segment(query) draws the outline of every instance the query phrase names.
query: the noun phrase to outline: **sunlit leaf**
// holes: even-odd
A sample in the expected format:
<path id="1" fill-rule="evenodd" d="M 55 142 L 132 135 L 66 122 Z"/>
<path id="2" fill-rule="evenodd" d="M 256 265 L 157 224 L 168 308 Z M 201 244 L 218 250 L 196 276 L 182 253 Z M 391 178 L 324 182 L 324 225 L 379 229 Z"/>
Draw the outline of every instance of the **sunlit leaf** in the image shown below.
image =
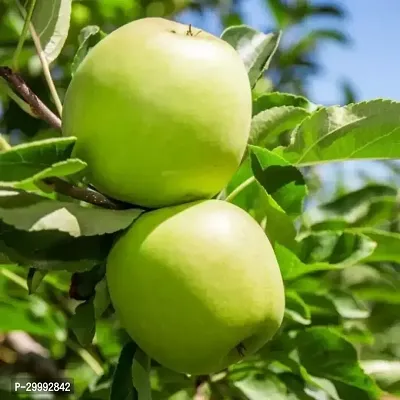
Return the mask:
<path id="1" fill-rule="evenodd" d="M 47 274 L 47 271 L 34 269 L 35 268 L 30 268 L 28 274 L 27 279 L 27 283 L 29 294 L 31 294 L 35 292 L 44 278 Z"/>
<path id="2" fill-rule="evenodd" d="M 273 33 L 265 34 L 244 25 L 227 28 L 220 37 L 234 47 L 241 57 L 248 71 L 251 87 L 254 87 L 257 81 L 268 67 L 271 60 L 279 44 L 281 33 Z"/>
<path id="3" fill-rule="evenodd" d="M 78 341 L 83 347 L 87 346 L 91 344 L 95 333 L 95 316 L 94 312 L 93 299 L 92 299 L 78 305 L 75 310 L 74 314 L 69 321 L 69 326 L 72 330 L 76 337 Z"/>
<path id="4" fill-rule="evenodd" d="M 357 353 L 352 344 L 334 330 L 329 328 L 321 327 L 313 327 L 300 332 L 296 339 L 300 360 L 302 364 L 310 374 L 346 384 L 360 389 L 370 394 L 374 399 L 380 394 L 380 390 L 374 382 L 361 368 L 358 361 Z"/>
<path id="5" fill-rule="evenodd" d="M 275 107 L 262 111 L 253 117 L 251 127 L 249 143 L 260 146 L 266 146 L 274 144 L 280 134 L 288 130 L 292 130 L 308 116 L 309 112 L 302 108 L 290 106 L 284 106 L 280 107 Z"/>
<path id="6" fill-rule="evenodd" d="M 143 212 L 140 209 L 113 210 L 97 207 L 85 207 L 77 203 L 59 201 L 46 198 L 35 194 L 12 188 L 0 188 L 0 220 L 18 229 L 32 232 L 49 231 L 58 231 L 67 233 L 74 237 L 99 235 L 113 233 L 126 228 Z"/>
<path id="7" fill-rule="evenodd" d="M 291 145 L 284 149 L 277 149 L 287 160 L 298 165 L 311 165 L 329 161 L 340 161 L 362 159 L 393 159 L 400 158 L 400 146 L 395 145 L 400 139 L 400 103 L 387 100 L 374 100 L 367 102 L 353 104 L 343 107 L 334 106 L 320 109 L 304 120 L 296 130 Z"/>
<path id="8" fill-rule="evenodd" d="M 79 66 L 82 62 L 88 53 L 91 47 L 98 43 L 105 35 L 98 26 L 94 25 L 90 25 L 83 28 L 79 34 L 78 40 L 79 46 L 72 63 L 71 68 L 71 74 L 73 77 L 75 73 Z"/>
<path id="9" fill-rule="evenodd" d="M 262 111 L 273 108 L 278 107 L 290 106 L 295 107 L 302 108 L 307 110 L 310 106 L 310 102 L 304 97 L 288 93 L 274 92 L 269 93 L 264 93 L 258 97 L 256 99 L 253 103 L 253 115 L 256 115 Z"/>
<path id="10" fill-rule="evenodd" d="M 34 12 L 31 20 L 36 32 L 40 39 L 43 54 L 49 63 L 53 62 L 59 55 L 64 45 L 67 38 L 70 24 L 71 10 L 71 6 L 72 0 L 36 0 Z"/>

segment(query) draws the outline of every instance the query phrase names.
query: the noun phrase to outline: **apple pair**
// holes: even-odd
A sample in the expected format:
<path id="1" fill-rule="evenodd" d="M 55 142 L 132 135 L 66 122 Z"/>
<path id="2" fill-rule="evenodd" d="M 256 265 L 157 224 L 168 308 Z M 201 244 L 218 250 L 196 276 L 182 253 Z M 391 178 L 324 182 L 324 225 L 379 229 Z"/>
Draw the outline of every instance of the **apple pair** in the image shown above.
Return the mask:
<path id="1" fill-rule="evenodd" d="M 257 350 L 270 339 L 280 326 L 284 310 L 284 289 L 278 265 L 272 248 L 263 230 L 246 212 L 227 202 L 209 199 L 225 187 L 239 165 L 246 147 L 251 121 L 252 96 L 246 69 L 234 49 L 221 39 L 192 27 L 158 18 L 147 18 L 127 24 L 113 32 L 93 48 L 78 69 L 67 91 L 63 115 L 63 134 L 78 137 L 74 153 L 89 164 L 89 179 L 94 186 L 111 197 L 140 206 L 159 209 L 143 214 L 116 242 L 107 260 L 107 279 L 112 301 L 123 326 L 140 347 L 161 364 L 180 372 L 195 374 L 207 374 L 220 370 Z"/>

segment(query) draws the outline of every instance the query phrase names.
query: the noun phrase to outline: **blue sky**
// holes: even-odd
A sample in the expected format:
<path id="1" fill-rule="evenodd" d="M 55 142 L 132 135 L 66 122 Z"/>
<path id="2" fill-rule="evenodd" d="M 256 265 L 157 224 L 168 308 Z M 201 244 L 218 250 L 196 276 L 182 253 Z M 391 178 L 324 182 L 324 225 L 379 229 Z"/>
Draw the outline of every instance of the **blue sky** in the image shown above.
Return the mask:
<path id="1" fill-rule="evenodd" d="M 327 105 L 340 103 L 341 97 L 339 84 L 344 79 L 348 79 L 354 86 L 359 100 L 366 100 L 376 98 L 389 98 L 400 101 L 400 53 L 399 49 L 400 33 L 400 0 L 387 0 L 383 1 L 369 0 L 335 1 L 347 11 L 348 16 L 344 21 L 339 23 L 336 19 L 318 18 L 311 22 L 304 28 L 311 29 L 315 27 L 324 28 L 337 28 L 343 30 L 351 40 L 350 46 L 343 46 L 327 42 L 318 52 L 318 57 L 323 67 L 322 73 L 312 79 L 310 87 L 310 95 L 315 102 Z M 246 23 L 257 29 L 264 30 L 272 24 L 263 0 L 244 0 L 242 4 L 242 11 L 245 15 Z M 183 14 L 182 20 L 188 23 L 192 22 L 202 28 L 216 34 L 220 34 L 221 29 L 213 13 L 206 13 L 206 18 L 193 20 L 193 14 Z M 314 3 L 327 3 L 323 0 L 314 0 Z"/>
<path id="2" fill-rule="evenodd" d="M 303 28 L 309 30 L 316 28 L 336 28 L 346 33 L 351 41 L 350 45 L 344 46 L 328 42 L 318 49 L 318 59 L 323 68 L 322 72 L 310 80 L 309 94 L 312 100 L 317 103 L 326 105 L 339 104 L 342 100 L 340 84 L 344 79 L 348 80 L 355 90 L 358 102 L 378 98 L 389 98 L 400 102 L 400 0 L 387 0 L 383 1 L 369 0 L 344 0 L 335 2 L 347 11 L 347 17 L 343 22 L 330 18 L 316 18 Z M 367 172 L 368 176 L 379 180 L 389 178 L 391 174 L 387 169 L 378 163 L 353 161 L 334 165 L 329 164 L 316 168 L 326 186 L 332 189 L 339 175 L 347 176 L 345 182 L 353 188 L 363 186 L 363 180 L 359 175 Z M 267 26 L 272 27 L 273 23 L 263 0 L 243 0 L 242 5 L 242 12 L 248 25 L 265 32 Z M 212 33 L 219 35 L 222 29 L 213 13 L 209 11 L 204 18 L 194 19 L 191 13 L 182 15 L 182 22 L 193 24 Z M 326 3 L 326 0 L 313 0 L 314 3 Z"/>

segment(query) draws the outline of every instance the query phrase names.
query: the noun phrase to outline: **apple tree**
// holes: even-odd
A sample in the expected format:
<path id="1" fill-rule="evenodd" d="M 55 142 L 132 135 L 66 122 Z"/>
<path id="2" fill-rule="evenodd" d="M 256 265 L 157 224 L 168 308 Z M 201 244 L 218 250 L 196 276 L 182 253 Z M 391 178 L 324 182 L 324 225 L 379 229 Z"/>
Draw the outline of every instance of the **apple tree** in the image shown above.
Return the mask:
<path id="1" fill-rule="evenodd" d="M 383 399 L 400 392 L 399 341 L 399 227 L 398 165 L 391 162 L 400 158 L 400 102 L 378 99 L 341 106 L 320 106 L 301 96 L 283 92 L 255 89 L 258 80 L 266 75 L 280 44 L 281 31 L 263 33 L 245 25 L 230 25 L 219 38 L 232 48 L 245 69 L 251 92 L 251 113 L 249 108 L 249 136 L 235 170 L 212 199 L 201 201 L 221 204 L 210 221 L 223 216 L 225 207 L 234 208 L 258 233 L 240 234 L 233 223 L 227 237 L 237 236 L 228 253 L 214 261 L 223 240 L 209 240 L 209 251 L 202 247 L 206 233 L 197 240 L 186 240 L 208 217 L 194 217 L 185 223 L 179 220 L 179 241 L 162 237 L 164 252 L 147 251 L 150 267 L 156 258 L 174 269 L 176 253 L 181 251 L 189 268 L 205 255 L 222 267 L 219 272 L 214 265 L 208 283 L 200 266 L 187 282 L 201 292 L 196 299 L 213 305 L 214 316 L 221 316 L 229 307 L 226 296 L 220 304 L 212 295 L 233 283 L 240 290 L 231 292 L 232 301 L 251 299 L 242 319 L 237 319 L 242 325 L 256 314 L 255 304 L 273 304 L 282 293 L 282 315 L 273 317 L 279 324 L 257 350 L 246 355 L 246 345 L 235 348 L 241 357 L 218 369 L 199 374 L 169 369 L 133 340 L 131 332 L 139 325 L 146 333 L 152 310 L 146 305 L 161 297 L 154 287 L 132 284 L 133 296 L 125 289 L 123 309 L 113 294 L 120 286 L 129 289 L 123 269 L 139 267 L 125 262 L 131 252 L 144 256 L 134 251 L 164 223 L 164 208 L 148 207 L 124 201 L 93 186 L 91 161 L 77 150 L 80 137 L 62 135 L 66 87 L 55 88 L 50 66 L 59 56 L 69 32 L 71 1 L 51 1 L 51 14 L 46 1 L 35 0 L 17 9 L 25 19 L 11 64 L 0 66 L 1 88 L 35 122 L 47 123 L 50 134 L 12 146 L 3 135 L 0 142 L 0 333 L 0 372 L 3 377 L 19 377 L 22 373 L 39 382 L 73 378 L 75 399 L 168 399 L 173 400 L 250 399 Z M 323 178 L 315 179 L 315 166 L 351 160 L 385 160 L 393 172 L 393 180 L 385 183 L 369 182 L 357 189 L 338 190 L 333 197 L 313 207 L 308 206 Z M 49 93 L 45 98 L 39 97 L 18 69 L 28 34 L 32 39 Z M 112 35 L 90 25 L 77 36 L 78 52 L 70 57 L 72 83 L 91 53 Z M 177 335 L 186 328 L 188 318 L 199 321 L 192 343 L 206 343 L 205 337 L 219 334 L 208 314 L 178 315 L 172 321 Z M 143 344 L 151 335 L 151 349 L 160 349 L 168 319 L 153 320 Z M 268 297 L 248 276 L 255 270 L 265 271 L 274 264 Z M 173 303 L 178 311 L 186 299 L 177 284 L 173 301 L 166 296 L 160 310 Z M 10 378 L 0 381 L 1 399 L 21 398 L 10 390 Z M 87 128 L 103 115 L 81 110 L 79 114 Z M 122 272 L 109 281 L 110 255 L 114 253 Z M 183 355 L 195 365 L 212 347 Z M 96 165 L 100 176 L 118 155 L 111 154 Z M 244 253 L 248 261 L 246 273 L 233 277 Z M 179 352 L 187 338 L 182 336 L 168 357 L 183 356 Z M 146 283 L 172 284 L 146 272 Z M 131 310 L 140 310 L 144 317 L 125 323 Z M 251 250 L 258 239 L 257 248 L 271 249 L 271 258 Z M 144 239 L 138 226 L 150 219 Z M 229 108 L 232 98 L 221 98 L 221 106 Z M 104 101 L 104 112 L 113 105 L 111 96 Z M 151 161 L 153 143 L 149 142 L 147 158 Z M 144 58 L 141 64 L 151 69 L 151 60 Z M 193 105 L 202 104 L 202 99 L 189 98 Z M 278 275 L 283 277 L 284 289 L 279 286 Z M 180 268 L 179 283 L 187 272 Z M 148 246 L 158 246 L 157 237 Z M 135 241 L 123 242 L 133 234 Z M 176 160 L 186 157 L 176 152 Z M 145 82 L 141 92 L 147 94 Z M 96 151 L 96 139 L 91 144 Z M 144 298 L 148 303 L 138 304 Z"/>

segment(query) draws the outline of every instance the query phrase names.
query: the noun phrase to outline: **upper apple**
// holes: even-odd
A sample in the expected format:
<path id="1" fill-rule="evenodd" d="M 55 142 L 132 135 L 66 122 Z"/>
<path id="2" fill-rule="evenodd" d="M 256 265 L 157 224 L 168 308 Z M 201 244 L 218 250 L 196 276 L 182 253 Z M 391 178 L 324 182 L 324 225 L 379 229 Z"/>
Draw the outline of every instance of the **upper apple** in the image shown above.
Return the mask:
<path id="1" fill-rule="evenodd" d="M 179 23 L 158 18 L 145 18 L 128 24 L 114 31 L 93 48 L 79 67 L 66 93 L 63 114 L 63 135 L 78 137 L 74 153 L 89 164 L 89 178 L 92 184 L 105 194 L 117 199 L 147 207 L 160 207 L 213 196 L 226 185 L 237 168 L 245 151 L 251 122 L 251 90 L 247 73 L 242 61 L 234 49 L 224 41 L 205 32 Z"/>

